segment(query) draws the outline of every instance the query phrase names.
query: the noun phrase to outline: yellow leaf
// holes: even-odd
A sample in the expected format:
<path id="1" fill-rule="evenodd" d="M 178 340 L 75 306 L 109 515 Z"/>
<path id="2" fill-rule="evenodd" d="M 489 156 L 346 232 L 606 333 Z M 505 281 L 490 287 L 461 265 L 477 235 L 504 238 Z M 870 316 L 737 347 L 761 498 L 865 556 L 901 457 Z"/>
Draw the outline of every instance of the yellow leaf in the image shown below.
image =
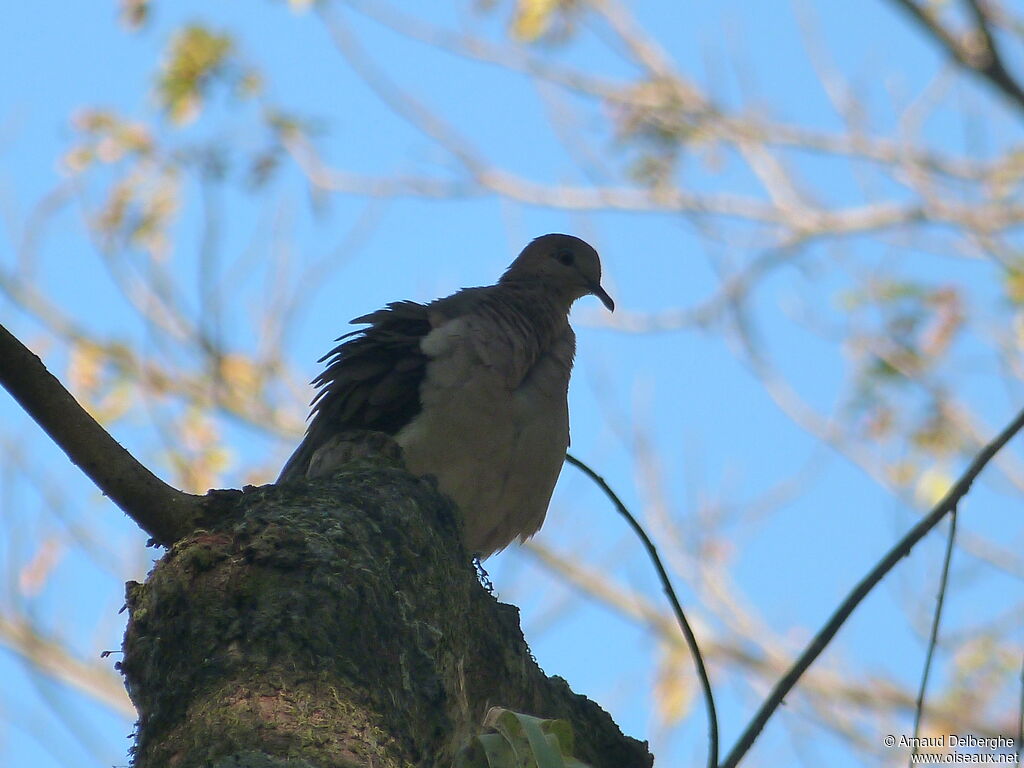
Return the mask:
<path id="1" fill-rule="evenodd" d="M 946 494 L 952 485 L 952 479 L 947 473 L 930 467 L 922 473 L 918 479 L 914 492 L 917 500 L 924 505 L 931 507 L 938 503 Z"/>
<path id="2" fill-rule="evenodd" d="M 526 42 L 531 42 L 539 38 L 549 29 L 553 13 L 558 8 L 559 0 L 521 0 L 518 4 L 513 22 L 513 32 L 514 36 Z"/>
<path id="3" fill-rule="evenodd" d="M 261 371 L 251 360 L 244 356 L 236 354 L 227 354 L 222 358 L 220 366 L 220 374 L 223 380 L 227 385 L 233 397 L 240 398 L 253 397 L 257 396 L 261 379 Z"/>
<path id="4" fill-rule="evenodd" d="M 683 719 L 690 711 L 692 707 L 694 691 L 689 683 L 690 677 L 689 657 L 687 652 L 680 644 L 662 649 L 657 670 L 654 690 L 655 708 L 660 722 L 666 726 L 671 726 Z"/>
<path id="5" fill-rule="evenodd" d="M 83 343 L 77 343 L 70 348 L 67 378 L 69 386 L 73 391 L 86 395 L 90 394 L 98 385 L 101 366 L 101 357 L 98 349 L 94 345 Z"/>
<path id="6" fill-rule="evenodd" d="M 1006 274 L 1004 278 L 1004 287 L 1006 294 L 1010 301 L 1016 304 L 1024 303 L 1024 272 L 1017 269 L 1011 269 Z"/>

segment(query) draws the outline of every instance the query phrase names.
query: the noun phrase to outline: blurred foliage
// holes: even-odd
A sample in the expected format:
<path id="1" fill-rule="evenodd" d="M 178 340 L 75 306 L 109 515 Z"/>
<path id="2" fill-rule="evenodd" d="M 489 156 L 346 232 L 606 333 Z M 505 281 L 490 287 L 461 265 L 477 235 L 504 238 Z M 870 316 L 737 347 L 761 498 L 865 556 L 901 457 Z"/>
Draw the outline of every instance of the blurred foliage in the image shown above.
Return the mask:
<path id="1" fill-rule="evenodd" d="M 903 441 L 916 452 L 922 465 L 970 453 L 974 446 L 963 439 L 962 432 L 948 398 L 957 370 L 950 362 L 950 355 L 966 323 L 964 302 L 959 289 L 951 285 L 929 286 L 919 282 L 885 278 L 872 280 L 860 289 L 843 296 L 842 306 L 848 316 L 849 330 L 845 343 L 853 361 L 853 394 L 849 406 L 854 416 L 858 417 L 865 437 L 877 443 Z M 916 482 L 916 472 L 906 473 L 906 461 L 919 462 L 905 457 L 903 467 L 895 466 L 891 479 L 900 486 Z"/>
<path id="2" fill-rule="evenodd" d="M 1019 683 L 1021 675 L 1021 660 L 1019 648 L 1015 649 L 998 642 L 990 635 L 984 633 L 964 639 L 953 652 L 952 676 L 954 683 L 950 688 L 948 704 L 959 709 L 978 711 L 996 720 L 1003 714 L 993 708 L 993 701 L 1000 700 L 999 694 L 1012 698 L 1018 691 L 1015 683 Z M 1019 623 L 1019 617 L 1009 619 Z"/>
<path id="3" fill-rule="evenodd" d="M 521 40 L 528 42 L 533 41 L 545 34 L 551 25 L 552 17 L 558 9 L 560 4 L 559 0 L 520 0 L 516 9 L 512 27 L 513 34 Z"/>
<path id="4" fill-rule="evenodd" d="M 618 143 L 630 158 L 629 175 L 635 181 L 654 189 L 673 186 L 681 159 L 688 156 L 699 156 L 712 168 L 718 167 L 721 162 L 718 133 L 708 118 L 713 114 L 709 107 L 680 84 L 654 80 L 630 86 L 628 97 L 617 104 L 613 117 Z"/>
<path id="5" fill-rule="evenodd" d="M 106 248 L 133 247 L 161 257 L 165 255 L 170 246 L 168 230 L 180 205 L 180 169 L 178 159 L 157 153 L 151 129 L 136 121 L 128 121 L 111 112 L 102 110 L 86 110 L 77 116 L 73 124 L 79 135 L 78 143 L 65 154 L 64 167 L 75 176 L 84 176 L 98 165 L 115 173 L 104 200 L 92 217 L 92 223 Z"/>
<path id="6" fill-rule="evenodd" d="M 238 58 L 234 41 L 230 35 L 215 33 L 198 24 L 192 24 L 179 31 L 171 40 L 157 84 L 157 93 L 160 104 L 174 122 L 181 124 L 195 120 L 214 83 L 222 82 L 230 86 L 237 97 L 246 98 L 260 94 L 263 80 L 255 69 L 243 66 Z"/>
<path id="7" fill-rule="evenodd" d="M 657 655 L 658 661 L 655 673 L 655 685 L 653 693 L 658 721 L 662 727 L 671 728 L 675 726 L 691 713 L 693 706 L 695 691 L 690 682 L 692 678 L 692 659 L 686 647 L 681 643 L 672 643 L 660 647 Z"/>
<path id="8" fill-rule="evenodd" d="M 230 425 L 273 437 L 284 452 L 300 432 L 308 360 L 295 375 L 282 349 L 288 323 L 326 279 L 329 263 L 300 274 L 274 261 L 269 248 L 253 253 L 202 253 L 188 284 L 177 270 L 227 217 L 223 211 L 187 232 L 179 226 L 227 183 L 252 196 L 261 227 L 253 238 L 285 251 L 290 232 L 266 231 L 274 181 L 287 174 L 300 179 L 314 204 L 335 192 L 376 201 L 389 196 L 452 197 L 502 195 L 516 204 L 552 207 L 567 212 L 621 210 L 671 218 L 704 237 L 722 288 L 705 304 L 669 312 L 620 311 L 610 322 L 622 331 L 697 329 L 754 352 L 744 363 L 770 353 L 756 344 L 760 313 L 755 287 L 784 268 L 810 276 L 812 302 L 824 320 L 804 326 L 844 351 L 834 414 L 820 407 L 824 427 L 815 432 L 918 506 L 929 506 L 946 491 L 956 468 L 978 448 L 982 406 L 961 394 L 971 376 L 1005 383 L 1013 398 L 1024 375 L 1024 252 L 1019 237 L 1024 151 L 1017 146 L 978 159 L 949 146 L 934 147 L 899 124 L 890 136 L 844 101 L 846 123 L 833 135 L 785 122 L 754 97 L 737 108 L 685 74 L 658 67 L 656 37 L 608 15 L 609 4 L 562 0 L 475 0 L 474 11 L 494 15 L 496 34 L 474 29 L 475 20 L 432 37 L 433 11 L 425 11 L 412 36 L 467 58 L 506 63 L 548 91 L 564 86 L 558 108 L 590 101 L 566 143 L 578 149 L 589 142 L 610 170 L 605 177 L 583 168 L 600 205 L 572 186 L 532 180 L 490 189 L 485 180 L 514 178 L 512 171 L 482 156 L 460 174 L 460 147 L 438 164 L 452 175 L 378 177 L 332 172 L 315 145 L 333 125 L 272 100 L 263 72 L 248 60 L 235 33 L 194 22 L 172 31 L 153 77 L 159 114 L 136 117 L 101 108 L 85 108 L 72 120 L 73 136 L 62 163 L 106 266 L 138 313 L 146 344 L 71 334 L 45 305 L 24 301 L 21 308 L 64 334 L 68 356 L 65 380 L 87 409 L 107 425 L 132 418 L 156 424 L 159 458 L 178 487 L 197 492 L 222 485 L 228 472 L 239 472 Z M 948 714 L 981 712 L 993 728 L 1003 727 L 1007 713 L 993 711 L 1020 665 L 1005 637 L 988 631 L 958 646 L 940 704 Z M 657 637 L 651 698 L 656 722 L 668 729 L 685 721 L 693 708 L 691 661 L 674 636 L 639 611 L 646 598 L 631 586 L 618 604 L 608 598 L 615 575 L 595 566 L 589 592 Z M 762 690 L 792 653 L 792 637 L 768 637 L 739 620 L 725 630 L 712 622 L 720 675 L 740 680 L 744 690 Z M 876 697 L 856 666 L 833 669 L 822 688 L 839 711 L 817 714 L 853 743 L 873 715 L 888 729 L 908 710 L 890 694 Z M 704 608 L 731 617 L 749 610 L 725 567 L 737 557 L 690 561 L 688 529 L 667 547 Z M 934 252 L 990 265 L 991 298 L 907 262 L 931 264 L 936 232 L 947 238 Z M 743 540 L 681 504 L 674 508 L 661 488 L 651 491 L 652 512 L 699 525 L 704 550 L 737 551 Z M 19 569 L 21 592 L 36 595 L 67 551 L 43 538 Z M 566 48 L 595 29 L 621 80 L 573 68 Z M 132 31 L 154 26 L 158 2 L 120 0 L 121 20 Z M 907 252 L 911 258 L 866 260 L 818 245 L 867 240 L 886 252 Z M 853 202 L 842 206 L 811 181 L 826 175 L 848 181 Z M 266 482 L 280 457 L 269 454 L 263 464 L 244 467 L 244 482 Z M 1024 30 L 1008 11 L 998 22 L 1000 36 L 1024 39 Z M 1013 107 L 1000 101 L 966 120 L 1005 119 Z M 906 203 L 911 212 L 894 224 L 870 217 Z M 928 2 L 939 17 L 964 21 L 952 2 Z M 746 196 L 731 187 L 739 165 L 756 192 Z M 975 361 L 984 354 L 997 359 L 996 369 L 978 373 Z M 312 11 L 319 0 L 287 0 L 296 13 Z M 255 274 L 267 279 L 262 293 L 242 289 Z M 800 173 L 824 157 L 833 161 L 827 172 Z M 754 505 L 733 519 L 761 521 Z M 422 131 L 431 151 L 449 149 Z M 328 25 L 327 15 L 313 12 L 303 18 Z M 697 202 L 672 208 L 673 195 Z M 377 129 L 352 117 L 355 131 Z M 837 159 L 855 170 L 840 178 Z M 899 187 L 892 201 L 876 190 Z M 642 193 L 617 204 L 621 191 Z M 253 329 L 249 339 L 226 329 Z M 817 360 L 801 362 L 813 375 Z"/>
<path id="9" fill-rule="evenodd" d="M 209 488 L 217 487 L 219 479 L 231 466 L 235 452 L 226 446 L 221 432 L 207 409 L 191 406 L 185 409 L 183 418 L 179 419 L 176 431 L 178 439 L 166 452 L 166 460 L 174 469 L 182 490 L 195 493 L 205 493 Z"/>
<path id="10" fill-rule="evenodd" d="M 108 350 L 104 350 L 88 342 L 84 341 L 71 347 L 66 375 L 67 384 L 83 407 L 100 423 L 110 425 L 125 416 L 136 403 L 134 398 L 135 390 L 132 379 L 110 363 Z"/>
<path id="11" fill-rule="evenodd" d="M 120 0 L 120 9 L 121 19 L 127 28 L 133 31 L 137 31 L 147 24 L 150 18 L 151 8 L 151 4 L 149 0 Z"/>
<path id="12" fill-rule="evenodd" d="M 517 0 L 511 25 L 511 34 L 517 39 L 525 43 L 537 42 L 543 39 L 548 42 L 563 42 L 569 38 L 573 29 L 573 22 L 580 5 L 579 0 Z"/>

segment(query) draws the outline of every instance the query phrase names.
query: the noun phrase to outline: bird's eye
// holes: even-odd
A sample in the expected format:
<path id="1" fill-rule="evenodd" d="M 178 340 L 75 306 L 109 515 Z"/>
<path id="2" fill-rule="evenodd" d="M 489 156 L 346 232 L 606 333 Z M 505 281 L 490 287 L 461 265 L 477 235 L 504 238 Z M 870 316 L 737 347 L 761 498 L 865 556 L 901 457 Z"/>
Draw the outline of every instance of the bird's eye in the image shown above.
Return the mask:
<path id="1" fill-rule="evenodd" d="M 556 259 L 562 264 L 568 266 L 573 264 L 574 257 L 571 251 L 563 250 L 556 253 Z"/>

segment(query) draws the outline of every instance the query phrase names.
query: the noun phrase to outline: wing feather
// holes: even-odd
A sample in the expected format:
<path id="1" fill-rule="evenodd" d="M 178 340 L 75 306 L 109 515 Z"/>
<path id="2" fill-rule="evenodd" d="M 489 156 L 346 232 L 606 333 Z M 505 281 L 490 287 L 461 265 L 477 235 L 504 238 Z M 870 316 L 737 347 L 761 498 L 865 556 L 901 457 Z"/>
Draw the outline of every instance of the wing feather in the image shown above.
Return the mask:
<path id="1" fill-rule="evenodd" d="M 311 420 L 304 439 L 283 468 L 278 482 L 303 476 L 315 451 L 334 435 L 345 430 L 362 429 L 379 431 L 394 435 L 419 413 L 421 406 L 419 394 L 428 359 L 420 347 L 420 342 L 432 329 L 428 306 L 409 301 L 403 301 L 351 320 L 353 324 L 365 323 L 369 326 L 346 334 L 337 339 L 340 343 L 320 360 L 329 362 L 326 368 L 312 383 L 319 389 L 312 402 Z"/>

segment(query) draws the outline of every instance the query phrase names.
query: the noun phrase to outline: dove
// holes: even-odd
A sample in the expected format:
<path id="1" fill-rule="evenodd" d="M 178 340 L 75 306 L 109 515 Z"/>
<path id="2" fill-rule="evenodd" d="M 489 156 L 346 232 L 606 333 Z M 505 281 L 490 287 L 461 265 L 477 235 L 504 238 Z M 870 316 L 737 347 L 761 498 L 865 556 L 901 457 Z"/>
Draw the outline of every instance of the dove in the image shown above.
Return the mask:
<path id="1" fill-rule="evenodd" d="M 304 439 L 284 466 L 277 483 L 310 478 L 326 472 L 315 459 L 317 452 L 344 431 L 371 430 L 386 433 L 401 447 L 408 470 L 418 476 L 434 475 L 439 488 L 454 501 L 462 516 L 464 543 L 468 552 L 483 559 L 518 540 L 524 541 L 541 528 L 569 445 L 568 387 L 575 354 L 575 335 L 567 319 L 572 304 L 585 295 L 594 295 L 612 312 L 615 304 L 601 285 L 601 264 L 596 250 L 580 238 L 565 234 L 546 234 L 530 242 L 493 286 L 467 288 L 427 304 L 400 300 L 350 322 L 368 326 L 344 335 L 322 361 L 328 366 L 312 383 L 318 390 L 312 402 L 310 420 Z"/>

